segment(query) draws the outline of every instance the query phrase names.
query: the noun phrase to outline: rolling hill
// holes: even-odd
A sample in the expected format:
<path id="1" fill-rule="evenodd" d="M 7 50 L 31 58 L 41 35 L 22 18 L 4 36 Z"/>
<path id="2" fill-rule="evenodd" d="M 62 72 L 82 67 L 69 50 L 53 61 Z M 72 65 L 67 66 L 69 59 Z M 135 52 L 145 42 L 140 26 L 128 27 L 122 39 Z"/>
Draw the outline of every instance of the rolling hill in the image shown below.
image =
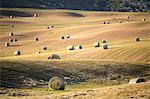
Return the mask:
<path id="1" fill-rule="evenodd" d="M 2 16 L 5 17 L 1 19 L 0 25 L 1 24 L 0 46 L 1 48 L 0 53 L 1 59 L 31 59 L 46 60 L 52 54 L 58 54 L 63 59 L 90 59 L 95 59 L 109 61 L 135 62 L 142 63 L 150 63 L 149 53 L 150 45 L 149 39 L 150 40 L 149 28 L 150 24 L 149 20 L 150 14 L 148 13 L 124 13 L 118 12 L 114 13 L 108 12 L 74 11 L 68 10 L 36 10 L 26 9 L 26 11 L 22 9 L 18 9 L 10 10 L 2 9 Z M 83 49 L 79 50 L 67 51 L 67 46 L 70 45 L 83 45 Z M 18 39 L 18 42 L 12 43 L 10 47 L 5 47 L 4 44 L 6 41 L 7 43 L 10 38 L 14 38 Z M 101 42 L 106 39 L 109 45 L 109 50 L 103 50 L 102 47 L 103 43 Z M 22 54 L 21 56 L 14 56 L 13 51 L 20 50 Z M 70 35 L 70 39 L 61 40 L 60 37 L 62 35 Z M 93 46 L 94 42 L 100 42 L 100 48 L 94 48 Z M 8 18 L 9 14 L 12 14 L 16 17 L 12 19 Z M 14 31 L 15 35 L 11 37 L 7 34 Z M 142 38 L 140 42 L 136 42 L 135 39 L 138 37 Z M 42 50 L 43 45 L 48 47 L 47 51 Z M 39 37 L 39 41 L 37 42 L 34 41 L 35 37 Z M 36 18 L 32 17 L 34 13 L 39 16 Z M 106 22 L 110 22 L 110 24 L 103 24 L 104 20 Z M 47 29 L 48 26 L 54 26 L 54 28 Z M 39 51 L 43 53 L 40 54 L 34 54 Z M 117 21 L 121 20 L 124 22 L 120 23 Z M 146 21 L 142 21 L 145 17 Z M 14 24 L 14 28 L 10 27 Z M 128 15 L 131 18 L 127 19 Z"/>

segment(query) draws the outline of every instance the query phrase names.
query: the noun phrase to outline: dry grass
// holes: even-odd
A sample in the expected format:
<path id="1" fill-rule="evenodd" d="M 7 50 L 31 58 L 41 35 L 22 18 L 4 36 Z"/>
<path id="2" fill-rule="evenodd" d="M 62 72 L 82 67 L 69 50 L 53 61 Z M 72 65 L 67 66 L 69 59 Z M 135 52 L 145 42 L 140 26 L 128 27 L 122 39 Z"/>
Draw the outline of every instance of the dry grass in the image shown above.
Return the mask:
<path id="1" fill-rule="evenodd" d="M 0 53 L 1 58 L 6 57 L 9 59 L 16 59 L 16 57 L 8 57 L 9 56 L 13 56 L 13 52 L 17 49 L 21 49 L 23 52 L 21 58 L 26 59 L 31 59 L 31 60 L 35 59 L 34 53 L 39 50 L 42 45 L 48 45 L 49 49 L 51 49 L 40 55 L 36 56 L 36 59 L 44 59 L 51 53 L 59 53 L 63 59 L 89 59 L 89 56 L 91 56 L 90 59 L 97 59 L 110 61 L 112 60 L 117 61 L 138 62 L 147 63 L 150 61 L 148 57 L 149 50 L 150 46 L 149 41 L 150 41 L 149 28 L 148 28 L 150 24 L 149 19 L 150 16 L 149 13 L 119 13 L 105 12 L 83 11 L 59 10 L 48 10 L 18 9 L 10 9 L 13 11 L 24 11 L 29 14 L 34 15 L 35 13 L 40 16 L 36 18 L 30 17 L 25 17 L 17 16 L 13 19 L 8 18 L 10 17 L 5 16 L 1 20 L 0 25 L 1 23 L 0 48 L 1 48 Z M 96 49 L 92 49 L 92 43 L 96 41 L 101 41 L 106 38 L 109 42 L 110 50 L 106 51 Z M 7 34 L 10 32 L 10 28 L 14 33 L 14 30 L 19 41 L 11 47 L 6 49 L 2 44 L 10 38 Z M 66 50 L 67 45 L 77 45 L 80 44 L 84 45 L 84 50 L 80 51 L 76 51 L 68 52 Z M 71 38 L 62 41 L 56 38 L 63 34 L 68 36 L 68 32 L 70 36 L 71 34 Z M 32 39 L 36 36 L 40 37 L 41 41 L 35 44 Z M 137 36 L 141 38 L 140 44 L 137 44 L 134 40 Z M 50 30 L 45 29 L 46 26 L 53 26 L 54 24 L 55 28 L 51 28 Z M 112 23 L 108 25 L 107 24 L 102 24 L 103 21 L 108 21 Z M 118 24 L 118 20 L 123 20 L 123 24 Z M 15 25 L 15 29 L 10 27 L 11 24 Z M 147 21 L 142 21 L 143 17 L 147 19 Z M 127 19 L 127 16 L 130 16 L 130 19 Z M 3 10 L 11 10 L 9 9 L 0 9 Z M 28 46 L 32 46 L 32 49 L 28 47 Z M 128 57 L 132 57 L 129 60 Z"/>

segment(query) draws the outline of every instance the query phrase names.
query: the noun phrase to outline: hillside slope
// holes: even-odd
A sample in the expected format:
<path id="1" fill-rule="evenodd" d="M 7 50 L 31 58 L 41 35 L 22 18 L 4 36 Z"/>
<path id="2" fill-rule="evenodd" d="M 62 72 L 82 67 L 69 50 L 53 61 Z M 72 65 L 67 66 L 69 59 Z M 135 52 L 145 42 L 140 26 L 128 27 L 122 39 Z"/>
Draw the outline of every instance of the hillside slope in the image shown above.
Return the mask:
<path id="1" fill-rule="evenodd" d="M 0 43 L 0 49 L 1 47 L 0 53 L 1 59 L 26 59 L 47 60 L 48 57 L 53 54 L 58 54 L 63 59 L 95 59 L 109 61 L 135 62 L 144 63 L 149 63 L 150 61 L 149 55 L 150 43 L 150 33 L 149 35 L 150 29 L 149 30 L 150 22 L 150 13 L 112 13 L 85 11 L 58 10 L 38 10 L 26 9 L 26 11 L 22 9 L 2 9 L 2 16 L 5 18 L 0 19 L 1 28 Z M 81 45 L 84 47 L 81 50 L 67 51 L 67 46 L 70 45 Z M 4 47 L 4 43 L 9 41 L 12 37 L 18 39 L 18 42 L 12 43 L 10 47 Z M 102 40 L 106 40 L 108 42 L 109 50 L 103 50 L 102 45 Z M 14 56 L 13 54 L 15 50 L 19 50 L 22 52 L 22 56 Z M 60 37 L 62 35 L 70 35 L 70 39 L 61 40 Z M 94 42 L 100 42 L 100 48 L 94 48 L 93 46 Z M 141 38 L 140 42 L 135 42 L 136 36 Z M 11 37 L 7 34 L 14 31 L 15 35 Z M 8 16 L 12 14 L 16 17 L 11 20 Z M 43 45 L 48 47 L 47 51 L 42 50 Z M 36 18 L 32 17 L 35 12 L 39 16 Z M 39 41 L 37 42 L 34 41 L 35 37 L 39 37 Z M 103 24 L 104 20 L 106 22 L 110 22 L 110 24 Z M 39 51 L 43 53 L 40 54 L 34 54 Z M 122 23 L 117 22 L 122 19 Z M 145 17 L 146 21 L 142 21 Z M 14 28 L 10 27 L 14 24 Z M 53 24 L 54 28 L 50 28 Z M 49 25 L 50 29 L 46 29 Z M 128 16 L 131 18 L 127 19 L 127 17 Z"/>

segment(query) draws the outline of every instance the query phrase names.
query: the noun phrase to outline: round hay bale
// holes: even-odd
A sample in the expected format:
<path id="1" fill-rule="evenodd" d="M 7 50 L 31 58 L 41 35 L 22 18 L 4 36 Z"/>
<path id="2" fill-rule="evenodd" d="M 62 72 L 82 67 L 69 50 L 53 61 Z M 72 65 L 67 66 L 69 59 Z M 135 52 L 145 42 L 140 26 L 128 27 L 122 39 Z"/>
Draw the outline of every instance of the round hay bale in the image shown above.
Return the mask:
<path id="1" fill-rule="evenodd" d="M 52 77 L 49 81 L 49 88 L 55 90 L 64 90 L 65 88 L 65 86 L 64 79 L 63 79 L 59 77 Z"/>
<path id="2" fill-rule="evenodd" d="M 143 19 L 143 21 L 146 21 L 146 19 Z"/>
<path id="3" fill-rule="evenodd" d="M 12 29 L 14 26 L 15 25 L 11 25 Z"/>
<path id="4" fill-rule="evenodd" d="M 47 58 L 49 59 L 61 59 L 59 55 L 55 54 L 53 54 L 49 57 Z"/>
<path id="5" fill-rule="evenodd" d="M 11 32 L 10 31 L 9 36 L 14 36 L 14 34 L 15 33 Z"/>
<path id="6" fill-rule="evenodd" d="M 43 50 L 47 50 L 48 49 L 45 45 L 43 48 Z"/>
<path id="7" fill-rule="evenodd" d="M 103 43 L 107 43 L 107 41 L 105 40 L 103 40 Z"/>
<path id="8" fill-rule="evenodd" d="M 10 39 L 9 42 L 13 42 L 13 39 Z"/>
<path id="9" fill-rule="evenodd" d="M 106 22 L 103 22 L 103 24 L 106 24 Z"/>
<path id="10" fill-rule="evenodd" d="M 70 38 L 70 35 L 66 35 L 66 38 Z"/>
<path id="11" fill-rule="evenodd" d="M 34 17 L 37 18 L 37 14 L 34 14 Z"/>
<path id="12" fill-rule="evenodd" d="M 100 47 L 100 43 L 99 42 L 95 42 L 94 45 L 94 47 Z"/>
<path id="13" fill-rule="evenodd" d="M 122 23 L 122 20 L 117 21 L 120 23 Z"/>
<path id="14" fill-rule="evenodd" d="M 60 39 L 64 40 L 62 39 L 65 39 L 65 36 L 61 35 L 60 38 Z"/>
<path id="15" fill-rule="evenodd" d="M 145 79 L 141 78 L 134 78 L 130 80 L 129 83 L 130 84 L 134 84 L 138 83 L 145 82 Z"/>
<path id="16" fill-rule="evenodd" d="M 11 45 L 9 44 L 11 43 L 7 42 L 5 43 L 5 47 L 7 47 Z"/>
<path id="17" fill-rule="evenodd" d="M 67 50 L 74 50 L 75 49 L 73 45 L 69 46 L 67 46 Z"/>
<path id="18" fill-rule="evenodd" d="M 50 27 L 47 27 L 47 29 L 50 29 Z"/>
<path id="19" fill-rule="evenodd" d="M 18 49 L 18 51 L 15 51 L 14 54 L 16 56 L 21 55 L 21 53 Z"/>
<path id="20" fill-rule="evenodd" d="M 77 47 L 76 45 L 76 49 L 82 49 L 83 48 L 82 45 L 78 45 Z"/>
<path id="21" fill-rule="evenodd" d="M 140 38 L 136 38 L 136 41 L 139 42 L 140 40 Z"/>
<path id="22" fill-rule="evenodd" d="M 51 26 L 51 28 L 54 28 L 54 26 Z"/>
<path id="23" fill-rule="evenodd" d="M 103 47 L 104 51 L 106 49 L 108 49 L 108 44 L 106 42 L 104 45 L 103 43 Z"/>
<path id="24" fill-rule="evenodd" d="M 110 24 L 109 20 L 107 23 L 108 24 Z"/>
<path id="25" fill-rule="evenodd" d="M 38 39 L 36 36 L 35 41 L 39 41 L 39 37 Z"/>
<path id="26" fill-rule="evenodd" d="M 39 51 L 34 54 L 40 54 L 42 52 Z"/>
<path id="27" fill-rule="evenodd" d="M 16 42 L 19 40 L 15 39 L 13 40 Z"/>
<path id="28" fill-rule="evenodd" d="M 14 18 L 14 16 L 12 15 L 8 16 L 11 18 Z"/>

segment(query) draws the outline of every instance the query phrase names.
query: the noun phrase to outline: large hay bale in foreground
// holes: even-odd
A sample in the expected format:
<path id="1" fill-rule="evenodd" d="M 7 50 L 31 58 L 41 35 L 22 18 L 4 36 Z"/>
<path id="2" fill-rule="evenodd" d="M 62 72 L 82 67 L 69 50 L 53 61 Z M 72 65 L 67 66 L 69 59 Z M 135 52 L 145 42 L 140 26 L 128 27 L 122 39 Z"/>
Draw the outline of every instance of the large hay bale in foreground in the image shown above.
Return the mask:
<path id="1" fill-rule="evenodd" d="M 99 42 L 95 42 L 94 45 L 94 47 L 100 47 L 100 43 Z"/>
<path id="2" fill-rule="evenodd" d="M 136 41 L 139 42 L 140 40 L 140 38 L 136 38 Z"/>
<path id="3" fill-rule="evenodd" d="M 103 47 L 104 51 L 106 49 L 108 49 L 108 44 L 106 42 L 104 45 L 103 43 Z"/>
<path id="4" fill-rule="evenodd" d="M 59 77 L 52 77 L 49 81 L 49 88 L 55 90 L 64 90 L 65 88 L 65 84 L 63 79 Z"/>
<path id="5" fill-rule="evenodd" d="M 11 45 L 9 44 L 11 43 L 7 42 L 5 43 L 5 47 L 7 47 Z"/>
<path id="6" fill-rule="evenodd" d="M 77 47 L 76 45 L 76 49 L 82 49 L 83 48 L 82 45 L 78 45 Z"/>
<path id="7" fill-rule="evenodd" d="M 10 31 L 9 36 L 14 36 L 14 34 L 15 33 L 11 32 Z"/>
<path id="8" fill-rule="evenodd" d="M 21 55 L 21 53 L 18 49 L 18 51 L 15 51 L 14 54 L 16 56 Z"/>
<path id="9" fill-rule="evenodd" d="M 67 50 L 74 50 L 74 48 L 75 50 L 74 45 L 69 45 L 71 46 L 67 46 Z"/>
<path id="10" fill-rule="evenodd" d="M 47 58 L 49 59 L 61 59 L 59 55 L 55 54 L 53 54 L 49 57 Z"/>
<path id="11" fill-rule="evenodd" d="M 134 78 L 130 80 L 129 83 L 130 84 L 134 84 L 138 83 L 145 82 L 145 79 L 141 78 Z"/>

